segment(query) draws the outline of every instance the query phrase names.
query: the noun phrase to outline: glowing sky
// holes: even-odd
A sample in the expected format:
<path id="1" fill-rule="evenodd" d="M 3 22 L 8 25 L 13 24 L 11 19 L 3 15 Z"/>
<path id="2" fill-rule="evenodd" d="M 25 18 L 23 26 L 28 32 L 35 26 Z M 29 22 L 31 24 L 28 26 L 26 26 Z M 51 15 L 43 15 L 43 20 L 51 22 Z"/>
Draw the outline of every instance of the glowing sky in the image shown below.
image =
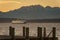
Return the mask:
<path id="1" fill-rule="evenodd" d="M 7 11 L 16 9 L 21 7 L 22 6 L 26 6 L 33 5 L 37 5 L 37 4 L 41 5 L 45 7 L 47 6 L 56 7 L 60 7 L 60 0 L 0 0 L 0 11 L 6 12 Z"/>

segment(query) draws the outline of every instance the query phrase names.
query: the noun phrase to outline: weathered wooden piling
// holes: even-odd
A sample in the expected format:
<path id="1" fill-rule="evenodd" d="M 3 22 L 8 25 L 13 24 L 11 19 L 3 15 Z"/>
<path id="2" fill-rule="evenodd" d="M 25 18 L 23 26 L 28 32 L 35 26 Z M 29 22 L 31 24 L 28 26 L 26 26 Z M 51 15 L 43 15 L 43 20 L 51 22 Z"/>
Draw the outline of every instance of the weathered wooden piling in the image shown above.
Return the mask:
<path id="1" fill-rule="evenodd" d="M 15 34 L 15 28 L 12 28 L 10 25 L 9 31 L 10 29 L 9 34 L 11 38 L 11 40 L 14 40 Z"/>
<path id="2" fill-rule="evenodd" d="M 29 40 L 29 28 L 27 26 L 26 31 L 26 40 Z"/>
<path id="3" fill-rule="evenodd" d="M 42 40 L 42 27 L 38 27 L 37 31 L 37 35 L 39 39 L 37 40 Z"/>
<path id="4" fill-rule="evenodd" d="M 56 40 L 56 27 L 53 27 L 52 34 L 53 40 Z"/>
<path id="5" fill-rule="evenodd" d="M 12 34 L 12 27 L 10 25 L 9 30 L 9 36 L 13 35 Z"/>
<path id="6" fill-rule="evenodd" d="M 15 28 L 12 28 L 12 40 L 16 39 L 15 38 Z"/>
<path id="7" fill-rule="evenodd" d="M 25 30 L 26 31 L 25 25 L 23 28 L 23 36 L 24 38 L 26 34 Z"/>
<path id="8" fill-rule="evenodd" d="M 45 40 L 46 40 L 46 28 L 44 27 L 43 38 Z"/>

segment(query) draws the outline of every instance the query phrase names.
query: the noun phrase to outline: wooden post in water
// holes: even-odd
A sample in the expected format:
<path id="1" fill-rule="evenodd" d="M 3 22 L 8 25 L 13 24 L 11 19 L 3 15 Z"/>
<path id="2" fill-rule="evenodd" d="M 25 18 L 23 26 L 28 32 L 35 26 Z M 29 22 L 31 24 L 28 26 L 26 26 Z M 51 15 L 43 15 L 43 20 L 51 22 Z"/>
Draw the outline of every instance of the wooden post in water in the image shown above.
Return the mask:
<path id="1" fill-rule="evenodd" d="M 26 31 L 26 40 L 29 40 L 29 28 L 27 26 Z"/>
<path id="2" fill-rule="evenodd" d="M 56 40 L 56 28 L 54 26 L 52 31 L 53 33 L 52 32 L 53 40 Z"/>
<path id="3" fill-rule="evenodd" d="M 26 30 L 24 26 L 23 29 L 23 37 L 25 37 L 26 33 L 25 32 Z"/>
<path id="4" fill-rule="evenodd" d="M 9 34 L 11 38 L 11 40 L 14 40 L 15 33 L 15 29 L 10 26 L 9 29 Z"/>
<path id="5" fill-rule="evenodd" d="M 46 28 L 44 26 L 44 33 L 43 31 L 44 40 L 46 40 Z"/>
<path id="6" fill-rule="evenodd" d="M 14 40 L 15 38 L 15 28 L 12 28 L 12 39 Z"/>
<path id="7" fill-rule="evenodd" d="M 12 27 L 10 25 L 9 30 L 9 34 L 11 37 L 12 33 Z"/>
<path id="8" fill-rule="evenodd" d="M 38 27 L 37 31 L 38 29 L 37 35 L 39 39 L 37 40 L 42 40 L 42 27 Z"/>

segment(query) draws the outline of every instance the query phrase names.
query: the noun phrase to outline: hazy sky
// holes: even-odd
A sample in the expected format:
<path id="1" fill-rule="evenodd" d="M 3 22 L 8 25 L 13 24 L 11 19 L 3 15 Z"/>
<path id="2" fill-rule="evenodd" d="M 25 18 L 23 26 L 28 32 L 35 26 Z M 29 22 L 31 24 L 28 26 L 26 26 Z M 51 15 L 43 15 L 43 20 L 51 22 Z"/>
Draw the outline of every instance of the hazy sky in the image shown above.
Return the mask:
<path id="1" fill-rule="evenodd" d="M 47 6 L 56 7 L 60 7 L 60 0 L 0 0 L 0 11 L 4 11 L 3 12 L 16 9 L 21 7 L 22 6 L 26 6 L 33 5 L 37 5 L 37 4 L 41 5 L 45 7 Z"/>

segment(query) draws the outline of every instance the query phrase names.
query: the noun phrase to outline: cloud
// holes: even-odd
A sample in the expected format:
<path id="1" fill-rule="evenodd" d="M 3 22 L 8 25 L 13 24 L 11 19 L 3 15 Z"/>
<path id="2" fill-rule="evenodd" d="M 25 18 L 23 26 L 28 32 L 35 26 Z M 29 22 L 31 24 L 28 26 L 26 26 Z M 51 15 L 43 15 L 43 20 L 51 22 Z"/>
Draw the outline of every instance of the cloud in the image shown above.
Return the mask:
<path id="1" fill-rule="evenodd" d="M 0 4 L 11 3 L 17 3 L 21 4 L 21 2 L 15 1 L 0 1 Z"/>
<path id="2" fill-rule="evenodd" d="M 51 6 L 51 7 L 60 7 L 60 0 L 0 0 L 0 10 L 3 10 L 4 11 L 5 9 L 8 10 L 6 9 L 6 6 L 8 6 L 9 5 L 10 7 L 8 7 L 10 11 L 10 7 L 12 7 L 13 6 L 16 9 L 22 7 L 22 6 L 38 5 L 38 4 L 43 6 L 46 7 L 46 6 Z M 15 7 L 16 5 L 17 7 Z M 2 8 L 2 9 L 1 8 Z M 3 9 L 4 8 L 4 9 Z"/>
<path id="3" fill-rule="evenodd" d="M 6 11 L 13 10 L 19 8 L 21 8 L 19 7 L 23 5 L 19 2 L 15 1 L 3 1 L 1 2 L 0 3 L 0 11 Z"/>
<path id="4" fill-rule="evenodd" d="M 13 0 L 0 0 L 1 1 L 15 1 Z"/>

